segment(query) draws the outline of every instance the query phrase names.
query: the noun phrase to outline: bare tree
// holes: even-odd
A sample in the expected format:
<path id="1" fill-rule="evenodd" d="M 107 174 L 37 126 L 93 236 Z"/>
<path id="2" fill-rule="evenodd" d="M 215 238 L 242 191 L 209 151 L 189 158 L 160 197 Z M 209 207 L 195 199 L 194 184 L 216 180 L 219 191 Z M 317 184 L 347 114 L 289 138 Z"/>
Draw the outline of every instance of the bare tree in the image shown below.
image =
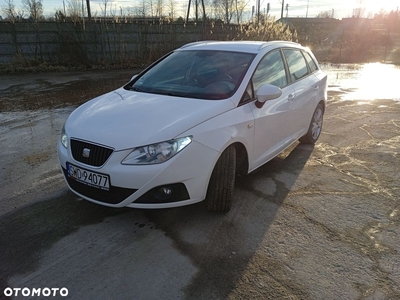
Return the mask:
<path id="1" fill-rule="evenodd" d="M 366 9 L 362 7 L 357 7 L 359 8 L 355 8 L 353 13 L 353 17 L 358 18 L 363 18 L 365 14 L 366 10 Z"/>
<path id="2" fill-rule="evenodd" d="M 163 0 L 156 0 L 155 16 L 159 18 L 161 18 L 163 15 L 163 10 L 164 4 Z"/>
<path id="3" fill-rule="evenodd" d="M 44 57 L 43 52 L 40 32 L 39 28 L 39 24 L 38 22 L 43 19 L 44 21 L 42 0 L 23 0 L 22 3 L 23 7 L 28 11 L 29 15 L 29 19 L 32 21 L 36 36 L 36 43 L 31 45 L 32 51 L 34 54 L 35 59 L 39 59 L 44 62 Z"/>
<path id="4" fill-rule="evenodd" d="M 54 19 L 59 22 L 64 22 L 66 21 L 66 17 L 62 11 L 61 10 L 57 10 L 55 13 Z"/>
<path id="5" fill-rule="evenodd" d="M 114 9 L 112 4 L 112 2 L 109 9 L 109 15 L 110 17 L 115 18 L 117 14 L 117 8 L 115 3 L 114 5 Z"/>
<path id="6" fill-rule="evenodd" d="M 13 0 L 5 0 L 5 4 L 1 7 L 1 11 L 4 13 L 5 17 L 5 19 L 12 22 L 14 24 L 17 18 L 17 14 L 15 10 L 15 6 L 13 2 Z"/>
<path id="7" fill-rule="evenodd" d="M 15 7 L 13 1 L 14 0 L 5 0 L 5 5 L 1 6 L 1 11 L 5 14 L 6 18 L 5 16 L 6 21 L 10 21 L 12 23 L 11 30 L 12 43 L 15 49 L 15 53 L 19 55 L 20 55 L 21 58 L 26 59 L 21 54 L 21 50 L 17 42 L 17 35 L 16 33 L 14 24 L 17 20 L 22 19 L 23 15 L 23 11 L 18 12 L 18 14 L 15 10 Z"/>
<path id="8" fill-rule="evenodd" d="M 67 14 L 71 19 L 74 22 L 79 22 L 82 17 L 81 1 L 79 0 L 70 0 L 68 1 L 67 10 Z"/>
<path id="9" fill-rule="evenodd" d="M 223 0 L 223 3 L 225 15 L 225 22 L 228 24 L 230 24 L 231 21 L 235 11 L 234 8 L 234 0 Z"/>
<path id="10" fill-rule="evenodd" d="M 318 13 L 316 17 L 317 18 L 330 18 L 331 16 L 331 11 L 322 11 Z"/>
<path id="11" fill-rule="evenodd" d="M 153 0 L 147 0 L 147 4 L 148 2 L 147 6 L 149 11 L 150 16 L 153 17 L 154 17 L 154 9 Z"/>
<path id="12" fill-rule="evenodd" d="M 100 8 L 104 17 L 107 17 L 107 9 L 109 2 L 109 0 L 103 0 L 101 4 L 99 4 L 100 6 Z"/>
<path id="13" fill-rule="evenodd" d="M 176 4 L 175 0 L 169 0 L 168 5 L 167 3 L 168 13 L 169 19 L 173 22 L 175 18 L 176 10 Z"/>
<path id="14" fill-rule="evenodd" d="M 24 8 L 28 11 L 29 15 L 29 17 L 33 22 L 37 22 L 44 19 L 43 12 L 43 7 L 42 0 L 23 0 L 22 4 Z"/>
<path id="15" fill-rule="evenodd" d="M 357 0 L 357 5 L 359 5 L 359 7 L 356 7 L 353 11 L 353 17 L 357 18 L 361 18 L 364 17 L 365 13 L 366 13 L 366 9 L 364 5 L 364 0 Z"/>
<path id="16" fill-rule="evenodd" d="M 235 11 L 235 0 L 214 0 L 213 2 L 215 17 L 222 20 L 228 24 L 230 23 Z"/>
<path id="17" fill-rule="evenodd" d="M 134 15 L 144 18 L 149 14 L 147 14 L 148 8 L 148 2 L 145 0 L 141 0 L 138 5 L 134 7 Z"/>
<path id="18" fill-rule="evenodd" d="M 251 0 L 249 0 L 246 2 L 243 0 L 235 0 L 235 11 L 237 22 L 239 25 L 242 21 L 243 13 L 245 9 L 250 1 Z"/>

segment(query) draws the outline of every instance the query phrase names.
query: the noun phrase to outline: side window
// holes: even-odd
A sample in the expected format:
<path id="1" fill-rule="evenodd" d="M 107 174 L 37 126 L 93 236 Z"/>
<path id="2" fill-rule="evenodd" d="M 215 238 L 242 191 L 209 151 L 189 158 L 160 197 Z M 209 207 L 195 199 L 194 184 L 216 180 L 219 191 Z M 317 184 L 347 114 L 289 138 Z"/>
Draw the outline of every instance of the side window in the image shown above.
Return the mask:
<path id="1" fill-rule="evenodd" d="M 243 95 L 240 101 L 240 105 L 241 104 L 251 101 L 253 98 L 254 100 L 254 95 L 251 82 L 249 82 Z"/>
<path id="2" fill-rule="evenodd" d="M 261 85 L 265 84 L 269 84 L 277 86 L 281 88 L 287 85 L 287 80 L 285 68 L 280 50 L 275 50 L 265 55 L 262 59 L 257 67 L 252 79 L 254 91 L 255 93 Z"/>
<path id="3" fill-rule="evenodd" d="M 297 49 L 285 49 L 283 51 L 286 58 L 290 73 L 290 77 L 292 82 L 296 81 L 305 76 L 308 75 L 308 71 L 306 62 L 302 54 L 301 55 L 301 50 Z"/>
<path id="4" fill-rule="evenodd" d="M 310 68 L 311 73 L 312 73 L 318 70 L 318 68 L 315 62 L 312 58 L 310 54 L 309 53 L 304 51 L 303 53 Z"/>

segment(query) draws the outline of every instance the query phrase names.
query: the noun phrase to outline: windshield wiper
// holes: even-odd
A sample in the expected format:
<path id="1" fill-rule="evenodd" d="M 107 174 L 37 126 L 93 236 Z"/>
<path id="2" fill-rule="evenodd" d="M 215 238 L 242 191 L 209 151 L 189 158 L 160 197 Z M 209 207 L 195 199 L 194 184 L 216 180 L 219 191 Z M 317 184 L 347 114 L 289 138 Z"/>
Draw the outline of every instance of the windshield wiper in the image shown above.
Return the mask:
<path id="1" fill-rule="evenodd" d="M 203 97 L 191 94 L 188 94 L 171 91 L 161 91 L 157 90 L 151 91 L 147 91 L 137 87 L 133 87 L 133 86 L 128 89 L 130 90 L 138 92 L 141 92 L 153 94 L 163 95 L 175 97 L 192 98 L 200 99 L 204 99 Z"/>
<path id="2" fill-rule="evenodd" d="M 133 87 L 133 86 L 128 89 L 131 90 L 139 92 L 145 92 L 145 91 L 137 87 Z"/>

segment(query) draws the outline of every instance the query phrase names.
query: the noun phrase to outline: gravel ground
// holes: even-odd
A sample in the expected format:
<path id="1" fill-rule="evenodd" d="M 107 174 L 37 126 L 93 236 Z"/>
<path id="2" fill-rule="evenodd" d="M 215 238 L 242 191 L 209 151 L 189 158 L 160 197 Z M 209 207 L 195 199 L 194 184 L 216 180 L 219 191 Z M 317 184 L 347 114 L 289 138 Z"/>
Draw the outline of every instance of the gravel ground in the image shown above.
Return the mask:
<path id="1" fill-rule="evenodd" d="M 0 142 L 2 150 L 0 156 L 0 298 L 6 295 L 5 288 L 68 288 L 68 296 L 62 299 L 390 299 L 400 299 L 400 188 L 400 103 L 396 89 L 379 92 L 380 85 L 371 88 L 371 84 L 380 80 L 386 72 L 394 72 L 394 78 L 399 78 L 400 70 L 390 65 L 371 64 L 358 66 L 325 66 L 330 78 L 329 102 L 325 116 L 322 135 L 315 146 L 296 144 L 276 158 L 237 182 L 232 210 L 227 215 L 209 214 L 201 204 L 180 208 L 160 210 L 111 209 L 83 201 L 67 190 L 58 166 L 55 147 L 64 120 L 77 104 L 120 85 L 130 78 L 132 71 L 26 75 L 0 78 Z"/>

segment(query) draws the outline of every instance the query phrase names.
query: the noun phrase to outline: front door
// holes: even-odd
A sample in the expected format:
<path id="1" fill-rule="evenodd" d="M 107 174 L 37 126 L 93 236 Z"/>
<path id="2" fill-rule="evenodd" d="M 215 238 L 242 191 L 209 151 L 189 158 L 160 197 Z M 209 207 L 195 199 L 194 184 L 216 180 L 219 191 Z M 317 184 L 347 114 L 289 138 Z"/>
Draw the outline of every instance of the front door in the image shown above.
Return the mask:
<path id="1" fill-rule="evenodd" d="M 253 87 L 254 93 L 264 84 L 270 84 L 278 86 L 282 89 L 282 95 L 277 99 L 266 101 L 262 108 L 257 108 L 254 101 L 250 105 L 255 119 L 253 159 L 249 170 L 253 170 L 271 159 L 293 142 L 291 138 L 291 122 L 290 113 L 293 103 L 294 89 L 288 84 L 285 67 L 280 49 L 267 53 L 263 58 L 257 67 L 250 83 Z"/>

